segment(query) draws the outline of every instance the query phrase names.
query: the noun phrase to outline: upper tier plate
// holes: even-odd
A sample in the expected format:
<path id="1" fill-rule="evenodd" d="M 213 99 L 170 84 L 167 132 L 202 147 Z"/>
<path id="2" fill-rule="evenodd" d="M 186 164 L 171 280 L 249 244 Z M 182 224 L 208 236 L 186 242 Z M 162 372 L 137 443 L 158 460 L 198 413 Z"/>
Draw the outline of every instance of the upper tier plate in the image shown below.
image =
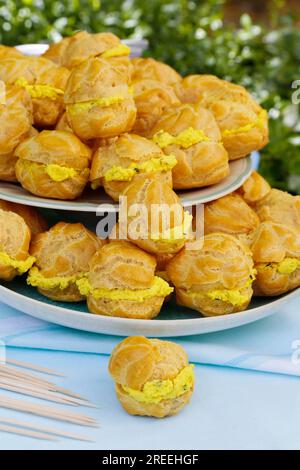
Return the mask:
<path id="1" fill-rule="evenodd" d="M 41 208 L 70 211 L 89 212 L 102 212 L 99 206 L 104 205 L 103 211 L 113 213 L 118 211 L 118 204 L 114 203 L 110 197 L 105 194 L 103 190 L 86 190 L 82 196 L 75 201 L 61 201 L 38 197 L 31 194 L 18 185 L 10 183 L 0 182 L 0 199 L 8 201 Z M 230 193 L 240 187 L 249 176 L 251 172 L 252 166 L 251 157 L 247 157 L 239 160 L 230 162 L 230 175 L 218 184 L 209 187 L 185 191 L 178 192 L 183 206 L 186 207 L 208 202 L 217 199 Z M 16 47 L 23 53 L 30 56 L 36 56 L 40 55 L 46 51 L 48 46 L 44 44 L 27 44 Z M 136 40 L 123 41 L 131 47 L 132 56 L 139 56 L 147 46 L 147 42 Z"/>
<path id="2" fill-rule="evenodd" d="M 102 205 L 102 212 L 118 212 L 118 204 L 116 203 L 100 189 L 94 191 L 90 189 L 86 190 L 81 197 L 74 201 L 63 201 L 38 197 L 31 194 L 18 185 L 11 183 L 0 182 L 0 199 L 8 201 L 36 207 L 51 209 L 70 211 L 91 212 L 101 212 Z M 209 187 L 187 191 L 182 191 L 178 192 L 183 206 L 187 207 L 203 203 L 217 199 L 230 193 L 239 188 L 250 175 L 252 168 L 251 157 L 247 157 L 230 163 L 230 175 L 220 183 Z"/>

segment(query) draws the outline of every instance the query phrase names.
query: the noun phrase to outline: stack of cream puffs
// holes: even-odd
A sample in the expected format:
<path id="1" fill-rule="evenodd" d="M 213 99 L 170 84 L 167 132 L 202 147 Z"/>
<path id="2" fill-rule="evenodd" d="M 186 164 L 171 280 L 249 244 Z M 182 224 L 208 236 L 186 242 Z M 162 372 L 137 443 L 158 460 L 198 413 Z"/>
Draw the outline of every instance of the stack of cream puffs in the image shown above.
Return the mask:
<path id="1" fill-rule="evenodd" d="M 27 57 L 14 48 L 0 45 L 0 180 L 21 185 L 27 191 L 39 197 L 66 200 L 78 199 L 86 189 L 92 190 L 95 201 L 104 191 L 113 201 L 121 203 L 119 218 L 108 240 L 103 240 L 80 223 L 60 222 L 49 228 L 42 215 L 32 209 L 0 200 L 0 279 L 11 282 L 16 276 L 26 275 L 28 284 L 53 301 L 86 302 L 91 314 L 149 320 L 159 315 L 162 306 L 173 294 L 178 304 L 192 309 L 205 317 L 245 311 L 253 295 L 276 296 L 300 286 L 300 198 L 271 187 L 256 171 L 234 192 L 204 205 L 204 223 L 182 206 L 178 191 L 207 187 L 221 182 L 230 175 L 231 160 L 242 158 L 268 143 L 268 114 L 243 87 L 210 75 L 191 75 L 183 78 L 170 66 L 151 58 L 130 58 L 130 49 L 115 35 L 108 32 L 93 34 L 81 31 L 50 46 L 42 57 Z M 174 352 L 171 345 L 134 337 L 129 351 L 148 350 L 152 369 L 141 381 L 135 381 L 135 360 L 127 359 L 128 343 L 124 343 L 113 353 L 110 368 L 121 403 L 130 413 L 159 416 L 174 414 L 186 403 L 193 390 L 192 374 L 184 354 L 177 350 L 171 376 L 164 368 L 160 357 L 169 359 Z M 120 375 L 119 355 L 129 364 L 126 380 Z M 158 378 L 162 388 L 160 394 L 156 385 Z M 164 394 L 164 383 L 170 388 Z"/>

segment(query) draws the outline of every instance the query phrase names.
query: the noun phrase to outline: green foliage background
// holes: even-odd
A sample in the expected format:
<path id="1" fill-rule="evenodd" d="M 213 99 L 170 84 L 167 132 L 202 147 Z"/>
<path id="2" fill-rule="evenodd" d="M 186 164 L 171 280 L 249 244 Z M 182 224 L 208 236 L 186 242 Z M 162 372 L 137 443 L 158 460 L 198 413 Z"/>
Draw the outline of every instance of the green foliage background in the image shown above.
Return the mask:
<path id="1" fill-rule="evenodd" d="M 293 16 L 282 16 L 280 8 L 281 0 L 274 0 L 274 5 L 271 15 L 271 28 L 255 24 L 247 14 L 242 15 L 239 28 L 223 23 L 223 8 L 225 0 L 208 0 L 204 1 L 182 0 L 127 0 L 123 1 L 109 0 L 0 0 L 0 43 L 11 45 L 17 44 L 54 41 L 77 30 L 84 29 L 94 32 L 111 30 L 123 38 L 146 38 L 149 42 L 148 54 L 173 66 L 183 75 L 191 73 L 211 73 L 246 86 L 269 111 L 271 136 L 270 143 L 262 152 L 261 171 L 273 185 L 300 194 L 300 125 L 297 105 L 292 105 L 292 82 L 300 78 L 300 29 Z"/>

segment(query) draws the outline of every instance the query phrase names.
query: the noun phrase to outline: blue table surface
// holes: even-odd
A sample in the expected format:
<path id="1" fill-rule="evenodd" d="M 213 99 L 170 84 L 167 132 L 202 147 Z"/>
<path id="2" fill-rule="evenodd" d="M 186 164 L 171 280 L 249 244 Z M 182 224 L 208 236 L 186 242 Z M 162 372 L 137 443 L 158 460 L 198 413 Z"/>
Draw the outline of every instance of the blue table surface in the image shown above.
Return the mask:
<path id="1" fill-rule="evenodd" d="M 78 408 L 74 409 L 95 417 L 99 421 L 100 427 L 95 429 L 60 423 L 55 421 L 1 409 L 1 416 L 10 417 L 31 422 L 78 432 L 91 438 L 94 442 L 86 443 L 63 439 L 55 443 L 11 435 L 0 432 L 0 449 L 125 449 L 300 449 L 299 425 L 300 417 L 300 383 L 297 377 L 237 370 L 224 367 L 204 366 L 196 366 L 196 388 L 190 404 L 176 416 L 161 420 L 130 416 L 123 411 L 116 398 L 113 384 L 107 372 L 108 357 L 94 354 L 60 352 L 14 348 L 8 348 L 8 357 L 33 363 L 56 369 L 66 374 L 66 378 L 54 378 L 55 382 L 88 397 L 92 402 L 98 405 L 98 409 Z M 11 394 L 15 399 L 21 396 Z"/>

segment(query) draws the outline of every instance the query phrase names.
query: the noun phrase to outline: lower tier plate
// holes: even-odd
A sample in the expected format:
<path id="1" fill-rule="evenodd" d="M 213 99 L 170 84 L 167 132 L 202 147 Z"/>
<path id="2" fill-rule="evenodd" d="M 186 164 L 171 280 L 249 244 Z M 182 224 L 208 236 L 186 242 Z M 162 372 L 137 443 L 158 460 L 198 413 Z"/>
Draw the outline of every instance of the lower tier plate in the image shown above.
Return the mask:
<path id="1" fill-rule="evenodd" d="M 10 306 L 42 320 L 83 331 L 121 336 L 142 335 L 153 337 L 174 337 L 216 332 L 251 323 L 279 312 L 285 303 L 295 297 L 300 295 L 300 288 L 276 298 L 257 298 L 253 299 L 248 309 L 242 312 L 216 317 L 205 318 L 193 310 L 178 306 L 172 302 L 166 303 L 157 319 L 149 320 L 140 320 L 101 316 L 88 313 L 85 302 L 70 304 L 54 302 L 42 296 L 33 288 L 26 285 L 25 279 L 19 279 L 15 282 L 0 284 L 0 300 Z"/>

